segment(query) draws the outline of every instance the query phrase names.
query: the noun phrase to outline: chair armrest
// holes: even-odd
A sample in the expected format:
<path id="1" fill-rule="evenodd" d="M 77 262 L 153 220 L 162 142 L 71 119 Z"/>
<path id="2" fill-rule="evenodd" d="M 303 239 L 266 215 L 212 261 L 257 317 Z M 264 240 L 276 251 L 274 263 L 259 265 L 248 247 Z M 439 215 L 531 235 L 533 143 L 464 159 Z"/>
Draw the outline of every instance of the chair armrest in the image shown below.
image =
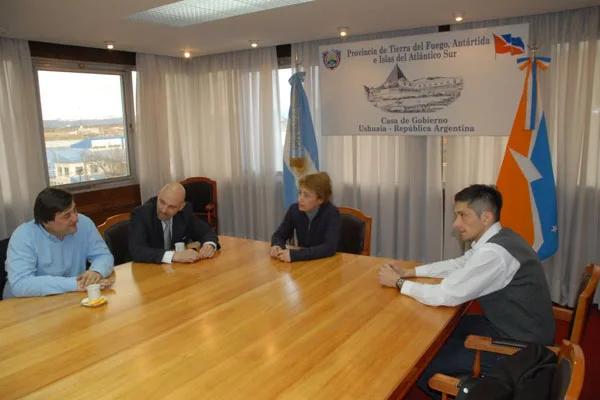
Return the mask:
<path id="1" fill-rule="evenodd" d="M 569 322 L 571 322 L 571 321 L 573 317 L 573 311 L 565 308 L 554 306 L 553 307 L 554 318 L 558 320 Z"/>
<path id="2" fill-rule="evenodd" d="M 501 338 L 492 338 L 491 340 L 491 344 L 496 346 L 509 347 L 520 349 L 524 349 L 531 343 L 527 342 L 521 341 L 511 339 Z"/>
<path id="3" fill-rule="evenodd" d="M 502 341 L 501 344 L 494 343 L 494 339 L 488 337 L 473 335 L 469 335 L 465 341 L 465 348 L 479 351 L 483 351 L 502 354 L 508 355 L 512 355 L 519 351 L 522 347 L 511 346 L 506 343 L 511 341 L 510 340 Z"/>
<path id="4" fill-rule="evenodd" d="M 460 380 L 456 378 L 442 374 L 436 373 L 430 378 L 429 383 L 429 387 L 434 390 L 442 392 L 455 397 L 458 393 L 458 385 L 460 384 Z"/>
<path id="5" fill-rule="evenodd" d="M 465 347 L 469 349 L 480 351 L 485 351 L 508 355 L 512 355 L 529 345 L 529 343 L 510 339 L 497 339 L 474 335 L 469 335 L 465 341 Z M 556 354 L 559 353 L 560 348 L 556 346 L 545 346 Z"/>
<path id="6" fill-rule="evenodd" d="M 473 377 L 479 377 L 481 370 L 481 351 L 496 353 L 507 355 L 512 355 L 519 351 L 521 348 L 503 346 L 492 343 L 492 338 L 474 335 L 468 335 L 464 344 L 467 349 L 475 350 L 476 352 L 473 364 Z"/>

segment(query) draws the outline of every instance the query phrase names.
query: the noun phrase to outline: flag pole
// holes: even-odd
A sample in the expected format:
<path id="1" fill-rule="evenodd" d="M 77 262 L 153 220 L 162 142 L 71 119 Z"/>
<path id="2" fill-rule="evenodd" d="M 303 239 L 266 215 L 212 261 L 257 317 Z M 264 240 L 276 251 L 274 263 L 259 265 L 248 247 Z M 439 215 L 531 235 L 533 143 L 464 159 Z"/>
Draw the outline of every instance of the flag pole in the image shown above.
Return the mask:
<path id="1" fill-rule="evenodd" d="M 302 64 L 302 60 L 299 56 L 297 52 L 295 54 L 295 66 L 297 71 L 302 71 L 303 69 Z"/>
<path id="2" fill-rule="evenodd" d="M 539 49 L 539 46 L 537 46 L 536 41 L 534 38 L 528 46 L 531 51 L 532 55 L 532 58 L 535 58 L 536 51 Z"/>

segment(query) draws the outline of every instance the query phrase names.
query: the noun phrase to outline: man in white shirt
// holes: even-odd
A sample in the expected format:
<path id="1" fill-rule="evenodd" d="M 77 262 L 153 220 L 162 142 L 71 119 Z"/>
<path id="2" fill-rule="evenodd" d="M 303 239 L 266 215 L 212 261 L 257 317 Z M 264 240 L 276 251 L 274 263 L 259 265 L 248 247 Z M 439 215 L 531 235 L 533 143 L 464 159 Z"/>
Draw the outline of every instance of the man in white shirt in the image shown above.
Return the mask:
<path id="1" fill-rule="evenodd" d="M 219 247 L 218 238 L 216 234 L 209 225 L 194 214 L 190 203 L 185 202 L 185 188 L 180 184 L 175 182 L 168 184 L 159 192 L 158 196 L 150 199 L 143 205 L 136 208 L 131 214 L 129 238 L 129 248 L 133 261 L 149 263 L 166 263 L 177 262 L 192 263 L 201 259 L 212 258 Z M 178 252 L 171 251 L 177 242 L 185 242 L 186 250 Z"/>
<path id="2" fill-rule="evenodd" d="M 442 373 L 455 376 L 471 372 L 475 352 L 464 348 L 464 339 L 470 334 L 511 339 L 548 345 L 553 343 L 555 326 L 549 290 L 539 257 L 525 240 L 510 229 L 502 228 L 499 222 L 502 203 L 501 194 L 493 186 L 471 185 L 455 195 L 455 221 L 453 226 L 460 234 L 462 241 L 472 241 L 471 249 L 459 258 L 434 263 L 410 269 L 391 264 L 382 265 L 379 272 L 379 280 L 382 285 L 396 288 L 403 294 L 411 297 L 424 304 L 435 306 L 455 306 L 478 298 L 484 315 L 465 315 L 454 332 L 421 376 L 417 384 L 433 398 L 438 398 L 439 394 L 428 389 L 428 381 L 433 374 Z M 500 357 L 484 352 L 482 356 L 482 373 L 487 373 Z M 438 285 L 422 284 L 406 280 L 412 277 L 431 277 L 444 278 Z"/>

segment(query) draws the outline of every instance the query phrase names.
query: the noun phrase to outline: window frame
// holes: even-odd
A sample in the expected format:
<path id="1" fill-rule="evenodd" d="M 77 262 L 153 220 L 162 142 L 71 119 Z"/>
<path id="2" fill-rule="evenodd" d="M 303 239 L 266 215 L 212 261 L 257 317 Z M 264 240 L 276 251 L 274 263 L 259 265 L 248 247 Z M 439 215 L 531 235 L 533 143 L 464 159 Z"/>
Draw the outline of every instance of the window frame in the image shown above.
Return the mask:
<path id="1" fill-rule="evenodd" d="M 39 71 L 64 72 L 87 73 L 121 76 L 121 99 L 123 107 L 124 129 L 127 146 L 129 176 L 108 178 L 98 180 L 58 185 L 52 187 L 64 189 L 74 193 L 138 184 L 138 179 L 136 167 L 134 138 L 135 134 L 135 117 L 133 83 L 132 74 L 137 69 L 132 65 L 113 64 L 105 63 L 55 59 L 40 57 L 32 57 L 32 63 L 36 95 L 38 120 L 40 121 L 40 139 L 44 147 L 43 155 L 45 180 L 48 187 L 50 184 L 43 118 L 39 82 Z"/>

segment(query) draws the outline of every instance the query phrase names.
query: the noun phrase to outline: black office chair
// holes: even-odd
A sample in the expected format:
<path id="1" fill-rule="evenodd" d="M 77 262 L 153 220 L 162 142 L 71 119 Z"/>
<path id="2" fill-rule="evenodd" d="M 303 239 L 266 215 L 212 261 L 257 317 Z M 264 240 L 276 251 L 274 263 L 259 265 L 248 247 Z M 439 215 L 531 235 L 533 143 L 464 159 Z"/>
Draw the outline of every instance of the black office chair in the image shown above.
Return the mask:
<path id="1" fill-rule="evenodd" d="M 7 253 L 8 245 L 10 237 L 0 241 L 0 262 L 1 266 L 0 271 L 0 300 L 2 299 L 4 287 L 7 279 L 7 275 L 5 266 L 5 262 L 7 257 Z"/>
<path id="2" fill-rule="evenodd" d="M 115 265 L 118 265 L 132 261 L 129 251 L 129 246 L 128 242 L 129 236 L 129 229 L 130 213 L 123 213 L 110 217 L 102 224 L 98 226 L 98 230 L 105 240 L 109 249 L 114 257 Z"/>
<path id="3" fill-rule="evenodd" d="M 192 177 L 180 182 L 184 187 L 186 191 L 185 201 L 192 203 L 194 213 L 209 224 L 217 234 L 218 232 L 217 191 L 217 182 L 205 177 Z"/>
<path id="4" fill-rule="evenodd" d="M 356 209 L 348 207 L 338 207 L 340 214 L 340 239 L 337 251 L 354 254 L 370 255 L 371 229 L 372 217 L 367 216 L 360 211 Z"/>

